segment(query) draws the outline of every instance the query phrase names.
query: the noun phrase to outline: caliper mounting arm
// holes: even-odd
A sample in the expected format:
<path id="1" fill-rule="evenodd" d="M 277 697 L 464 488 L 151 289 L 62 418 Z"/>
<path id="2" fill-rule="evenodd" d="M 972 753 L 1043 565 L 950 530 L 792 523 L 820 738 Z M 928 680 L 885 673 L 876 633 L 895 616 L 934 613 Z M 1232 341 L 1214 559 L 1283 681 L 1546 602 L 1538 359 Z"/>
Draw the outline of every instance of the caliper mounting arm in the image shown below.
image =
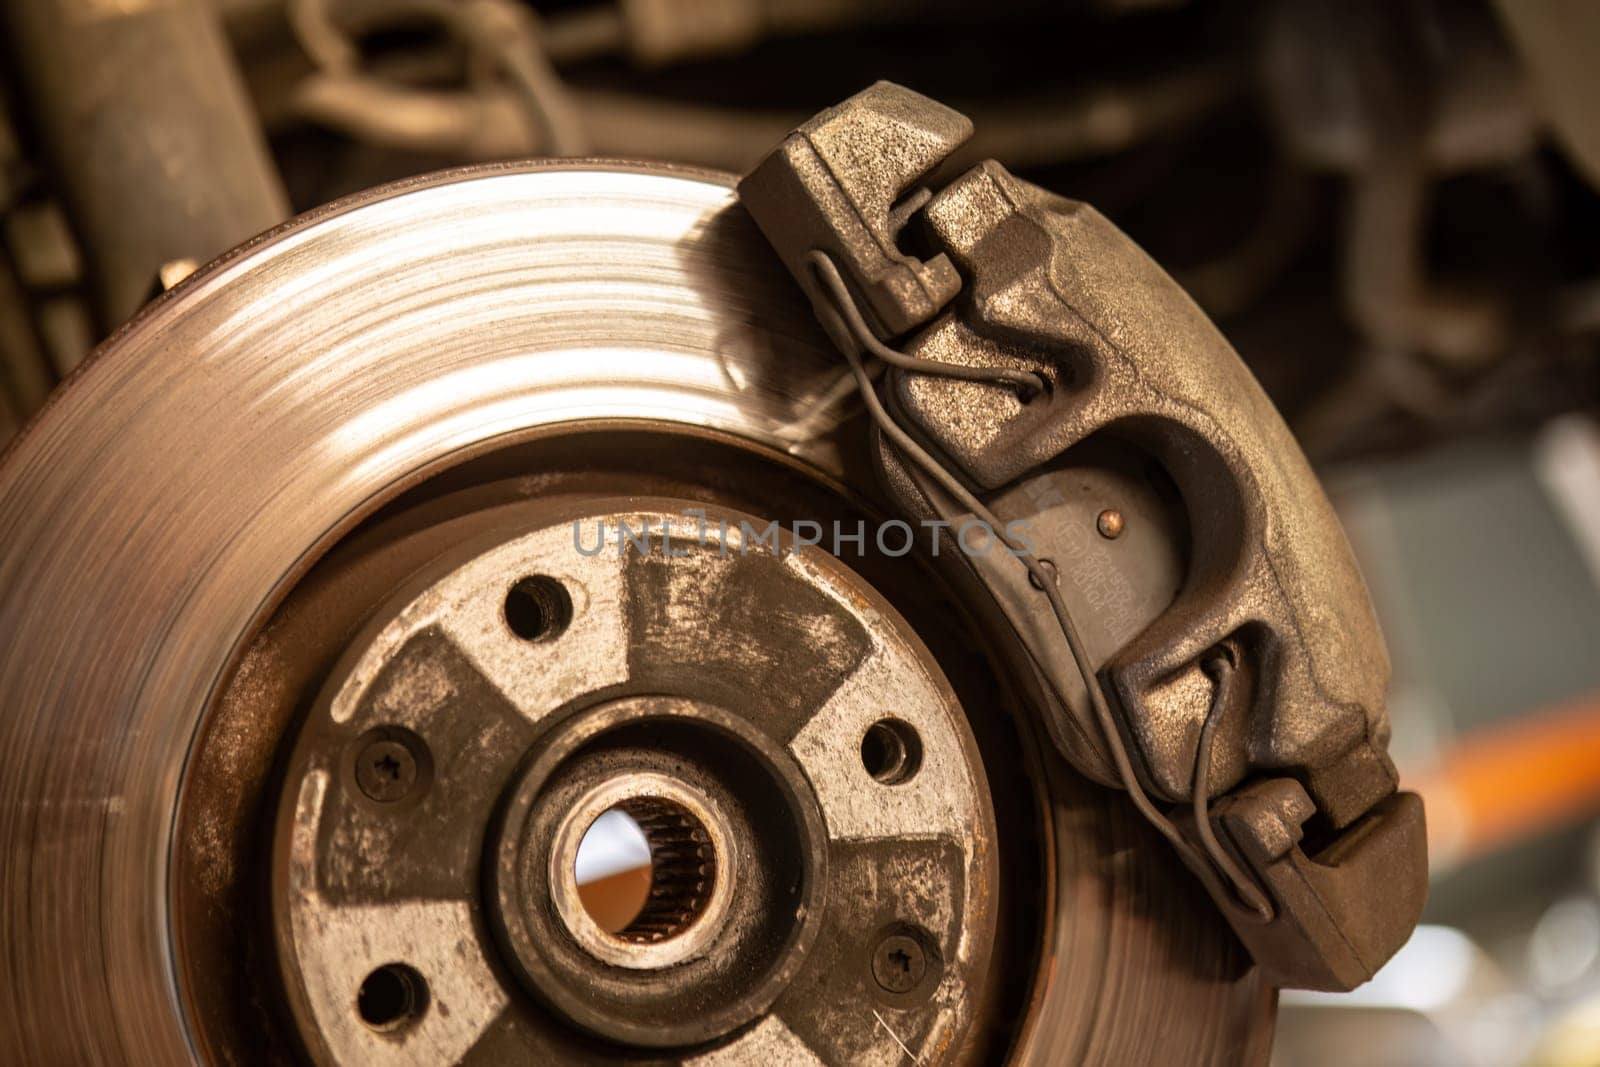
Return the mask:
<path id="1" fill-rule="evenodd" d="M 1040 396 L 903 368 L 890 371 L 885 391 L 896 420 L 1006 522 L 1039 519 L 1073 490 L 1061 466 L 1070 452 L 1090 442 L 1116 439 L 1148 456 L 1177 490 L 1187 534 L 1175 596 L 1149 610 L 1119 612 L 1111 623 L 1082 622 L 1096 677 L 1114 711 L 1117 737 L 1101 729 L 1061 628 L 1015 558 L 998 552 L 965 560 L 1014 626 L 1040 679 L 1049 731 L 1066 757 L 1088 776 L 1171 803 L 1193 802 L 1197 778 L 1206 784 L 1197 811 L 1270 901 L 1270 916 L 1250 913 L 1234 895 L 1206 884 L 1271 982 L 1308 988 L 1346 989 L 1368 978 L 1410 933 L 1426 895 L 1426 860 L 1421 801 L 1397 790 L 1383 699 L 1390 668 L 1367 591 L 1331 506 L 1291 434 L 1249 371 L 1200 309 L 1144 252 L 1093 209 L 1017 179 L 992 160 L 979 163 L 932 192 L 922 185 L 971 132 L 964 116 L 901 87 L 882 82 L 805 124 L 741 181 L 740 198 L 843 345 L 854 344 L 813 265 L 819 252 L 837 267 L 871 332 L 917 360 L 1034 372 L 1048 386 Z M 911 516 L 949 518 L 960 506 L 881 436 L 877 451 L 890 495 Z M 1030 549 L 1064 578 L 1088 562 L 1078 531 L 1040 521 Z M 1122 781 L 1114 771 L 1118 749 L 1129 754 L 1137 782 Z M 1220 654 L 1234 667 L 1214 681 L 1205 664 Z M 1216 739 L 1202 745 L 1207 719 L 1214 718 Z"/>

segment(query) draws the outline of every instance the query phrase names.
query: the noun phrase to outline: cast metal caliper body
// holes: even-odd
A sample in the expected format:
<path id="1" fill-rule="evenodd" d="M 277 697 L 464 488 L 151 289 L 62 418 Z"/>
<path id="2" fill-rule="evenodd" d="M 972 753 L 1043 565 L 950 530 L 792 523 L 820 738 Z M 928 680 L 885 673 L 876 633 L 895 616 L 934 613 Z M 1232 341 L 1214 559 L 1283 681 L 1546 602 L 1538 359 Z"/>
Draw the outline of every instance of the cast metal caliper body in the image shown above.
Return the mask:
<path id="1" fill-rule="evenodd" d="M 910 358 L 888 372 L 875 453 L 888 491 L 909 516 L 957 521 L 977 507 L 1005 523 L 1025 523 L 1030 564 L 1008 551 L 959 556 L 1019 638 L 1052 739 L 1082 773 L 1129 792 L 1191 865 L 1272 984 L 1346 990 L 1369 978 L 1411 933 L 1426 895 L 1426 857 L 1421 800 L 1397 789 L 1383 701 L 1390 667 L 1367 592 L 1334 512 L 1297 444 L 1252 375 L 1200 309 L 1149 257 L 1097 212 L 1016 178 L 985 160 L 935 190 L 922 184 L 972 131 L 965 116 L 908 90 L 883 82 L 806 122 L 739 183 L 739 196 L 856 367 L 885 341 Z M 1068 458 L 1111 441 L 1147 457 L 1179 503 L 1179 544 L 1095 583 L 1079 580 L 1109 566 L 1071 501 L 1084 493 Z M 1043 383 L 1033 392 L 1003 386 L 1002 373 Z M 1138 519 L 1116 514 L 1099 536 Z M 1050 599 L 1041 593 L 1041 572 L 1059 584 Z"/>

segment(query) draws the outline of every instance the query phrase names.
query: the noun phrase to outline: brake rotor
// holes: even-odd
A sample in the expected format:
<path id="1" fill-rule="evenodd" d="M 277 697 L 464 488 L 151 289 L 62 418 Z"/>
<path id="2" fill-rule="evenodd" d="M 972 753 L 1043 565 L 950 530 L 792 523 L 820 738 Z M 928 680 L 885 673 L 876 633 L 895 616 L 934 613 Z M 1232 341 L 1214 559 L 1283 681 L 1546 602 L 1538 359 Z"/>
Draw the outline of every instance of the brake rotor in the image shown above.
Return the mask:
<path id="1" fill-rule="evenodd" d="M 0 691 L 6 698 L 0 771 L 0 948 L 12 978 L 0 1000 L 0 1042 L 11 1061 L 431 1062 L 502 1058 L 542 1049 L 581 1058 L 812 1061 L 1231 1062 L 1264 1060 L 1273 1003 L 1203 894 L 1117 796 L 1086 782 L 1050 753 L 1007 683 L 1007 658 L 917 560 L 804 553 L 766 557 L 726 586 L 762 608 L 741 628 L 725 600 L 705 607 L 691 641 L 675 640 L 673 558 L 660 556 L 658 581 L 565 548 L 566 579 L 544 542 L 579 520 L 641 516 L 639 496 L 672 522 L 690 507 L 766 520 L 873 516 L 876 491 L 851 441 L 838 360 L 721 178 L 665 169 L 585 166 L 463 171 L 366 194 L 287 225 L 198 274 L 114 337 L 6 454 L 0 475 Z M 590 931 L 562 900 L 570 829 L 601 803 L 634 803 L 691 885 L 654 912 L 658 941 Z M 777 606 L 807 602 L 894 665 L 895 682 L 856 700 L 839 697 L 873 676 L 829 643 L 761 629 Z M 527 640 L 508 626 L 504 600 L 523 577 L 553 577 L 571 607 L 560 636 Z M 876 783 L 859 755 L 863 732 L 884 718 L 912 725 L 923 760 L 907 781 Z M 383 679 L 405 668 L 427 615 L 444 635 L 416 670 L 462 699 L 384 702 Z M 362 789 L 359 759 L 374 742 L 412 776 L 403 799 L 377 800 Z M 376 973 L 410 991 L 394 1019 L 364 1019 L 359 990 Z M 921 949 L 922 977 L 903 992 L 873 973 L 876 951 Z M 699 929 L 695 952 L 669 961 L 649 952 Z M 751 663 L 777 671 L 754 685 Z"/>

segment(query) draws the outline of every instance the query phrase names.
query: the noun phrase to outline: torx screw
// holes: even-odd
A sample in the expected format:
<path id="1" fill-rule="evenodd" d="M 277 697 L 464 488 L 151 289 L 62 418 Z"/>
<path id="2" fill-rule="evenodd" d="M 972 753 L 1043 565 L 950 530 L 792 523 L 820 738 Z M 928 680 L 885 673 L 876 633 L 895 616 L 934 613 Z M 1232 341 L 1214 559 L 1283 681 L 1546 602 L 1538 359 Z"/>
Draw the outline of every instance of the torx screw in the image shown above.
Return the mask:
<path id="1" fill-rule="evenodd" d="M 384 739 L 374 741 L 365 746 L 357 757 L 356 778 L 358 786 L 367 797 L 382 804 L 401 800 L 409 793 L 417 778 L 416 760 L 406 745 L 397 740 Z"/>
<path id="2" fill-rule="evenodd" d="M 927 970 L 927 961 L 923 947 L 915 938 L 902 934 L 893 934 L 882 939 L 874 952 L 872 966 L 874 978 L 885 991 L 898 994 L 910 993 L 920 984 Z"/>

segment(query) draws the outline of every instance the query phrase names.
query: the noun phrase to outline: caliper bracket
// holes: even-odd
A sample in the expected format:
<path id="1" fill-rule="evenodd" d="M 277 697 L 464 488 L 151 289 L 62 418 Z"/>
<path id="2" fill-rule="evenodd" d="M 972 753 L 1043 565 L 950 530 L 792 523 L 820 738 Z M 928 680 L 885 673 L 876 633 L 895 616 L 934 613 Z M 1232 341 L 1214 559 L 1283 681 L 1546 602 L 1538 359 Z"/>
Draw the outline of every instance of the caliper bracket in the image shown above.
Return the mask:
<path id="1" fill-rule="evenodd" d="M 841 345 L 856 345 L 812 265 L 818 252 L 834 263 L 877 341 L 901 338 L 901 352 L 934 365 L 1008 368 L 1040 375 L 1048 388 L 1037 396 L 903 368 L 890 371 L 886 393 L 896 421 L 1004 520 L 1030 521 L 1060 490 L 1056 480 L 1062 456 L 1092 438 L 1124 440 L 1152 458 L 1179 491 L 1188 532 L 1183 580 L 1173 601 L 1090 659 L 1115 715 L 1115 738 L 1096 721 L 1086 680 L 1027 572 L 1002 552 L 966 560 L 1013 626 L 1041 678 L 1047 723 L 1064 756 L 1090 777 L 1173 803 L 1192 800 L 1203 767 L 1205 820 L 1270 899 L 1271 917 L 1251 914 L 1217 878 L 1202 878 L 1270 981 L 1282 985 L 1344 990 L 1364 980 L 1398 948 L 1415 924 L 1427 891 L 1421 802 L 1397 790 L 1383 699 L 1390 667 L 1367 592 L 1335 514 L 1292 436 L 1249 371 L 1204 314 L 1144 252 L 1093 209 L 1017 179 L 992 160 L 978 164 L 933 193 L 919 185 L 971 132 L 964 116 L 899 86 L 881 82 L 802 126 L 739 183 L 739 196 Z M 957 503 L 880 433 L 878 451 L 885 483 L 900 507 L 916 517 L 949 517 Z M 1070 542 L 1048 532 L 1033 538 L 1033 555 L 1070 574 L 1077 554 Z M 1221 649 L 1238 667 L 1213 685 L 1201 662 Z M 1307 823 L 1329 842 L 1312 856 L 1300 844 Z M 1121 781 L 1112 769 L 1125 750 L 1138 782 Z M 904 250 L 911 225 L 930 253 L 922 259 Z M 1202 747 L 1202 726 L 1215 714 L 1218 740 Z"/>

